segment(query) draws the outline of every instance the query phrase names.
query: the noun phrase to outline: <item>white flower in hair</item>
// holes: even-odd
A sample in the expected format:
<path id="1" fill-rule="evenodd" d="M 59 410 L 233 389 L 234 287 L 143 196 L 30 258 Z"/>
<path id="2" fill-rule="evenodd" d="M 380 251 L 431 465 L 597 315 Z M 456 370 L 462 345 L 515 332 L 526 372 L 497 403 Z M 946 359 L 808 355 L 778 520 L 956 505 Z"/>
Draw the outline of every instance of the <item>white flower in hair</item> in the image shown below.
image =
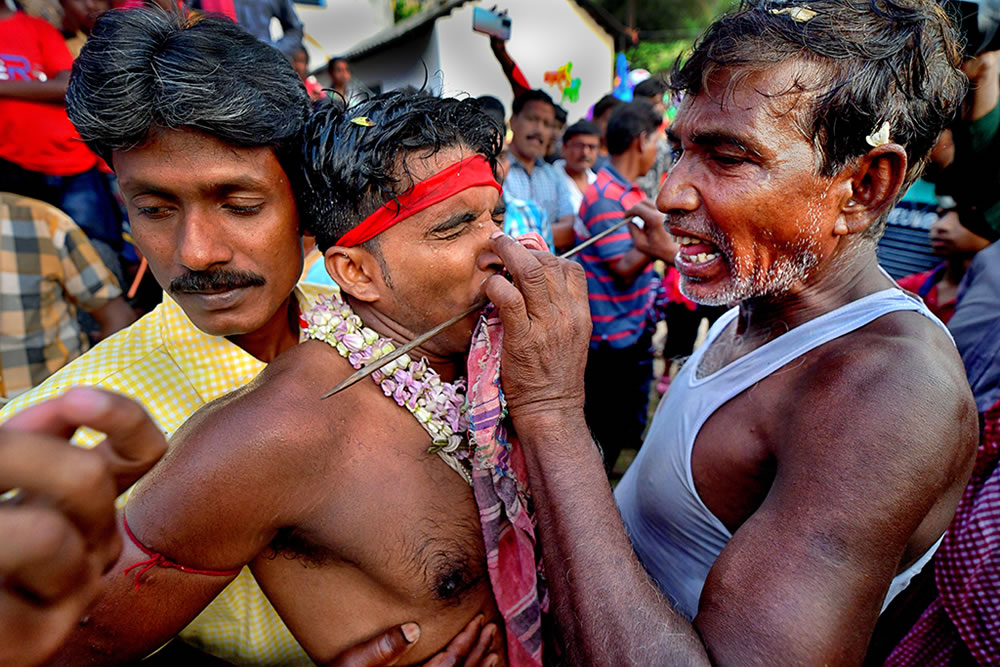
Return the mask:
<path id="1" fill-rule="evenodd" d="M 786 14 L 793 20 L 798 23 L 806 22 L 818 15 L 816 11 L 803 7 L 797 6 L 795 7 L 787 7 L 779 9 L 771 9 L 769 13 L 776 15 Z"/>
<path id="2" fill-rule="evenodd" d="M 890 143 L 890 125 L 889 121 L 885 121 L 878 130 L 874 131 L 866 137 L 866 142 L 873 147 L 878 147 Z"/>

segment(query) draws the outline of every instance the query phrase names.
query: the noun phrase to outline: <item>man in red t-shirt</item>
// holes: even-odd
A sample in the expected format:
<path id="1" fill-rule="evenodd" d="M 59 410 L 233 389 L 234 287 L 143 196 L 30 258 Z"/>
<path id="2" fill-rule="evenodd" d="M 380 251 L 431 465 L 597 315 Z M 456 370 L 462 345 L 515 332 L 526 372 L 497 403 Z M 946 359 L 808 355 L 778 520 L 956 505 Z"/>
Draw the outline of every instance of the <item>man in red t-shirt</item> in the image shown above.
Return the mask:
<path id="1" fill-rule="evenodd" d="M 12 11 L 0 2 L 0 178 L 6 190 L 45 201 L 62 209 L 84 230 L 103 260 L 121 281 L 122 272 L 117 253 L 122 249 L 122 213 L 113 197 L 107 175 L 100 170 L 101 161 L 82 141 L 66 115 L 64 99 L 73 59 L 61 34 L 47 22 L 20 11 Z"/>

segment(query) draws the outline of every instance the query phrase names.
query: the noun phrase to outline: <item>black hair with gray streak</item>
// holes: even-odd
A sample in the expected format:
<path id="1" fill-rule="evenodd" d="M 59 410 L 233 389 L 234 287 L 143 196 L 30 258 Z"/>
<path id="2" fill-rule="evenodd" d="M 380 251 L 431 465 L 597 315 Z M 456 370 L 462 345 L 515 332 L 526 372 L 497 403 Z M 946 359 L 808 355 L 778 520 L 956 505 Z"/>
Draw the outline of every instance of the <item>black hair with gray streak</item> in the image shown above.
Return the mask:
<path id="1" fill-rule="evenodd" d="M 714 22 L 698 42 L 691 56 L 671 73 L 671 88 L 697 95 L 721 69 L 746 74 L 763 71 L 779 63 L 796 60 L 804 65 L 787 93 L 804 93 L 807 104 L 799 119 L 803 132 L 814 140 L 819 158 L 817 172 L 830 177 L 872 149 L 865 138 L 888 122 L 891 140 L 905 148 L 908 164 L 901 195 L 918 176 L 938 136 L 956 114 L 965 93 L 966 80 L 959 68 L 963 54 L 957 34 L 946 13 L 935 0 L 795 0 L 787 3 L 770 0 L 743 0 L 739 6 Z M 877 237 L 883 228 L 886 215 L 867 229 L 866 236 Z"/>
<path id="2" fill-rule="evenodd" d="M 300 158 L 300 131 L 309 111 L 309 98 L 299 77 L 281 51 L 261 42 L 228 19 L 205 16 L 187 18 L 160 10 L 140 8 L 105 12 L 99 19 L 74 65 L 66 99 L 68 115 L 87 145 L 110 164 L 112 152 L 132 149 L 147 142 L 152 134 L 163 129 L 193 129 L 237 147 L 272 147 L 286 173 L 292 172 Z"/>

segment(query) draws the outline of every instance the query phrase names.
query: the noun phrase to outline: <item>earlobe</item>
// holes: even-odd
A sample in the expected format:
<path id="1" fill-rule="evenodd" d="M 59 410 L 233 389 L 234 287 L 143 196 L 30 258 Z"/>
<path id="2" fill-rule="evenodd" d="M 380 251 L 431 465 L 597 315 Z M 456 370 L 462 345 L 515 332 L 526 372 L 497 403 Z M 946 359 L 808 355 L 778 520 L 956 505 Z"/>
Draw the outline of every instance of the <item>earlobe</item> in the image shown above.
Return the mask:
<path id="1" fill-rule="evenodd" d="M 379 296 L 378 287 L 372 279 L 378 270 L 377 263 L 370 253 L 359 247 L 352 247 L 348 248 L 335 246 L 328 249 L 324 255 L 324 260 L 327 271 L 336 284 L 346 293 L 361 301 L 370 302 L 378 301 Z"/>

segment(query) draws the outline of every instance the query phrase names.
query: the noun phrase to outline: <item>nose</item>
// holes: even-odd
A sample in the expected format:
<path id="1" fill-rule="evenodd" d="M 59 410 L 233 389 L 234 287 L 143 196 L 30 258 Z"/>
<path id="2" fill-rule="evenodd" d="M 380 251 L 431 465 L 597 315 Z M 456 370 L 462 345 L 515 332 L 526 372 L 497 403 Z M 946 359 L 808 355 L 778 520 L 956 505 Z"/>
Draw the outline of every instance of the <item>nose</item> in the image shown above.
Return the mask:
<path id="1" fill-rule="evenodd" d="M 228 235 L 223 222 L 215 219 L 210 212 L 199 207 L 187 213 L 175 233 L 175 261 L 192 271 L 204 271 L 229 262 L 233 257 L 232 249 L 228 241 Z"/>
<path id="2" fill-rule="evenodd" d="M 484 229 L 480 239 L 480 248 L 476 260 L 477 268 L 481 271 L 492 275 L 503 270 L 504 266 L 502 261 L 498 255 L 492 251 L 489 242 L 490 235 L 499 229 L 502 229 L 502 224 L 497 225 L 484 225 Z"/>
<path id="3" fill-rule="evenodd" d="M 692 177 L 692 168 L 683 155 L 669 170 L 656 198 L 656 206 L 661 212 L 668 213 L 692 212 L 698 208 L 700 201 L 700 197 Z"/>

